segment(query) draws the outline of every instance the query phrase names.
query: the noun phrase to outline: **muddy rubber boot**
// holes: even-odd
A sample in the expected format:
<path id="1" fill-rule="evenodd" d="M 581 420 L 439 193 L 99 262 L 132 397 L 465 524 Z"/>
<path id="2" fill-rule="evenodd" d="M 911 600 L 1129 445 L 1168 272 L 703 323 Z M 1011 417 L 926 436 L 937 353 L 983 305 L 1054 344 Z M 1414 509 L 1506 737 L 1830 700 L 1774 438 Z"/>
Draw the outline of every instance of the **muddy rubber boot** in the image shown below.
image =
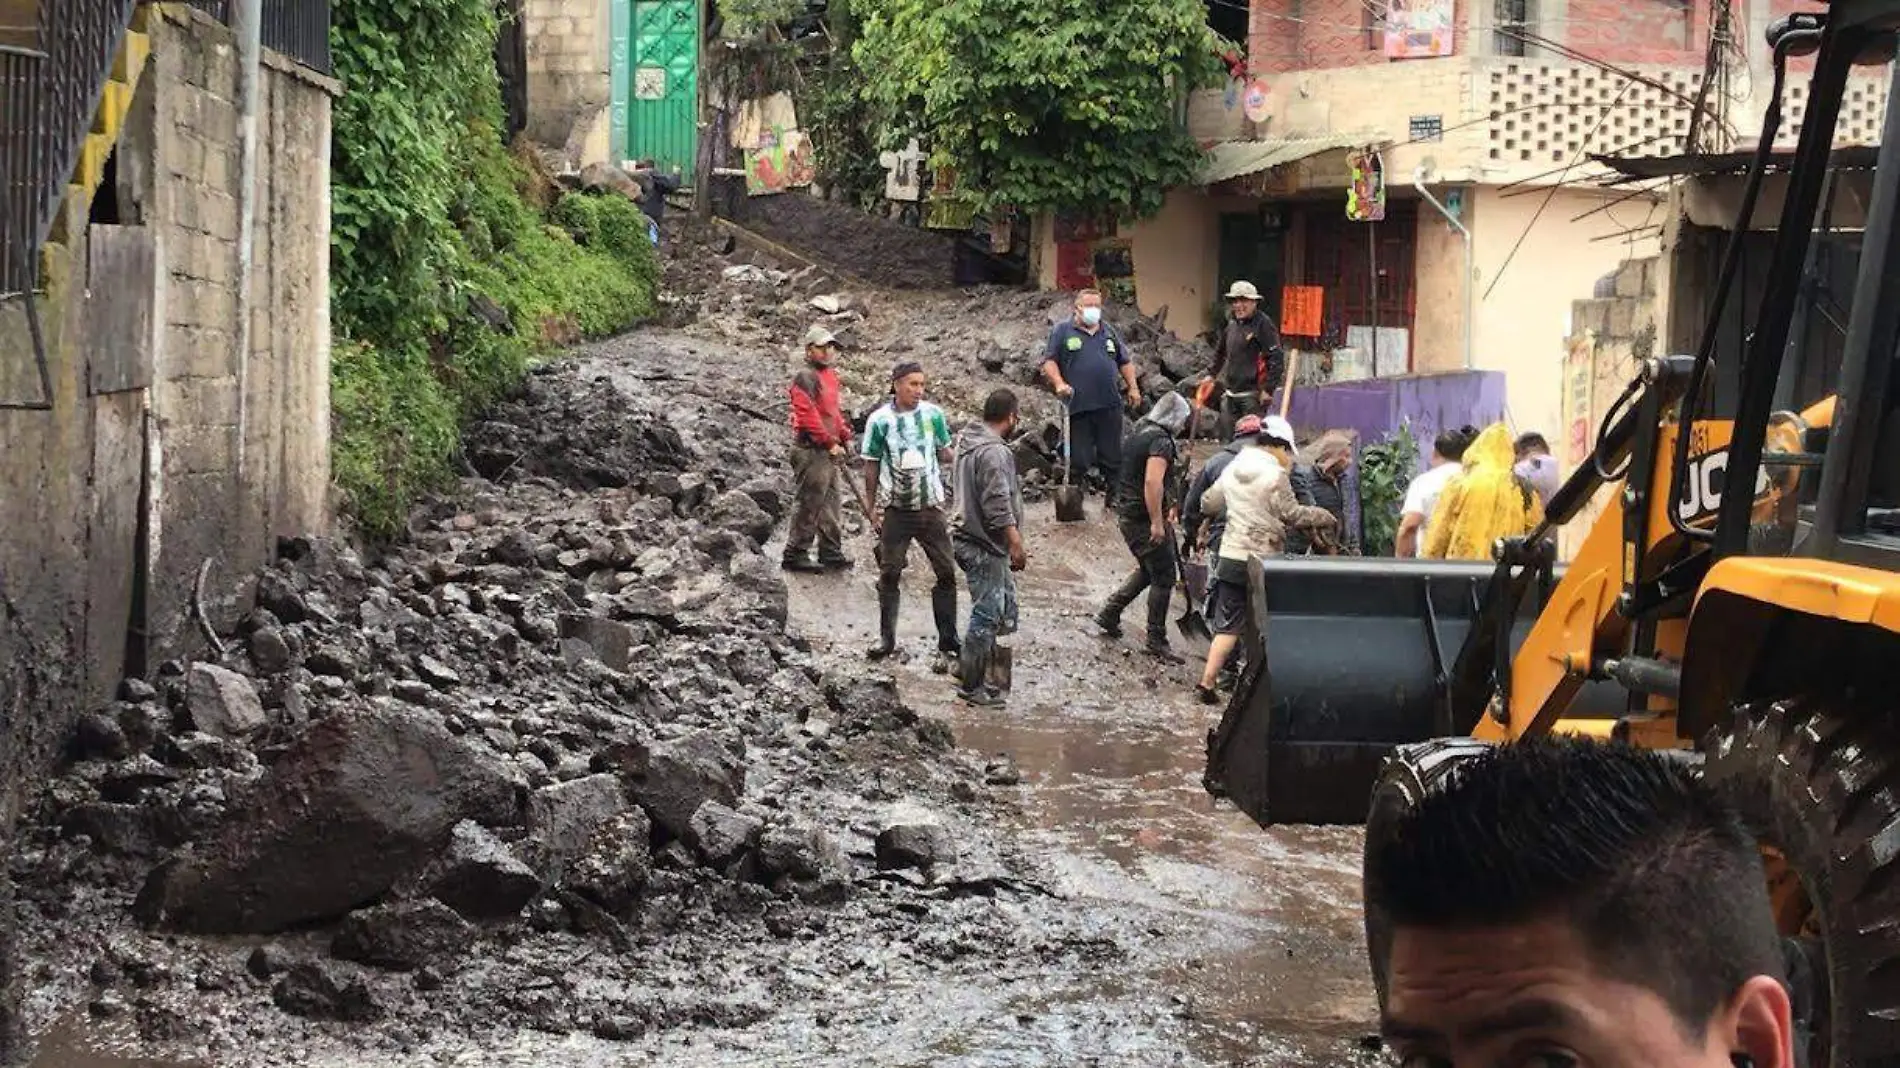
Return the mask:
<path id="1" fill-rule="evenodd" d="M 898 598 L 895 592 L 887 595 L 880 589 L 879 608 L 880 643 L 865 652 L 868 660 L 879 661 L 889 658 L 896 652 L 896 632 L 899 604 Z"/>
<path id="2" fill-rule="evenodd" d="M 1118 639 L 1123 636 L 1121 618 L 1126 609 L 1149 584 L 1145 572 L 1137 570 L 1109 599 L 1106 605 L 1093 616 L 1093 621 L 1108 638 Z"/>
<path id="3" fill-rule="evenodd" d="M 933 586 L 931 598 L 933 618 L 938 638 L 938 651 L 940 655 L 947 656 L 953 664 L 961 651 L 957 620 L 957 591 L 954 585 L 942 586 Z"/>
<path id="4" fill-rule="evenodd" d="M 837 571 L 851 569 L 855 565 L 851 557 L 841 553 L 836 555 L 829 555 L 821 554 L 817 562 L 817 566 L 824 571 Z"/>
<path id="5" fill-rule="evenodd" d="M 957 691 L 958 698 L 970 704 L 981 707 L 991 707 L 1003 704 L 1005 700 L 987 682 L 993 657 L 994 641 L 979 641 L 966 642 L 960 653 L 958 669 L 959 684 Z"/>
<path id="6" fill-rule="evenodd" d="M 800 573 L 817 573 L 823 570 L 822 566 L 803 552 L 795 554 L 788 553 L 782 558 L 781 565 L 782 570 Z"/>
<path id="7" fill-rule="evenodd" d="M 1144 651 L 1150 656 L 1167 664 L 1179 665 L 1186 663 L 1185 659 L 1173 649 L 1165 634 L 1156 634 L 1150 633 L 1144 647 Z"/>

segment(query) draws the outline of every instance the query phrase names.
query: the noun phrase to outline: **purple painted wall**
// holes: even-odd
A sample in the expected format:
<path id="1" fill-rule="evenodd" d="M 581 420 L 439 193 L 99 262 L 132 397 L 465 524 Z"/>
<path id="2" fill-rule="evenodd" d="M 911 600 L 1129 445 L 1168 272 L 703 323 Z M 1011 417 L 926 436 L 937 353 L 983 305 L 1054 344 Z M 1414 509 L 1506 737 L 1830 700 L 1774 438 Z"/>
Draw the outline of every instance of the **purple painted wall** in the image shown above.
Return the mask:
<path id="1" fill-rule="evenodd" d="M 1383 441 L 1407 421 L 1420 447 L 1420 470 L 1427 462 L 1432 441 L 1441 430 L 1468 424 L 1480 427 L 1505 418 L 1506 375 L 1495 371 L 1470 371 L 1353 381 L 1296 389 L 1291 400 L 1288 417 L 1302 438 L 1335 429 L 1355 431 L 1362 446 Z"/>

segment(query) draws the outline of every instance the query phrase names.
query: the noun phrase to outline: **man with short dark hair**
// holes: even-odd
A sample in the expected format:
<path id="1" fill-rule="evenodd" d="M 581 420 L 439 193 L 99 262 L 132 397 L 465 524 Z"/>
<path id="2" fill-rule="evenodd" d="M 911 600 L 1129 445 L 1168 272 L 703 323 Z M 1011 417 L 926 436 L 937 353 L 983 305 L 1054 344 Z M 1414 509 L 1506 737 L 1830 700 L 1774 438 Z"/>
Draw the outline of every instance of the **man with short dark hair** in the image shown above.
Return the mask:
<path id="1" fill-rule="evenodd" d="M 1449 1068 L 1502 1066 L 1592 1068 L 1793 1068 L 1793 1023 L 1781 946 L 1754 837 L 1685 767 L 1658 752 L 1576 739 L 1546 738 L 1506 745 L 1472 759 L 1390 824 L 1368 831 L 1364 882 L 1371 940 L 1385 1040 L 1402 1064 Z"/>
<path id="2" fill-rule="evenodd" d="M 1537 497 L 1540 513 L 1547 508 L 1549 499 L 1560 488 L 1561 478 L 1558 463 L 1551 454 L 1547 440 L 1538 432 L 1525 432 L 1516 438 L 1514 473 L 1528 485 Z"/>
<path id="3" fill-rule="evenodd" d="M 862 449 L 867 499 L 877 502 L 871 521 L 879 540 L 879 641 L 865 655 L 879 661 L 895 653 L 901 578 L 913 540 L 922 548 L 934 575 L 932 611 L 938 638 L 938 666 L 946 672 L 960 650 L 956 624 L 956 572 L 944 506 L 948 496 L 942 469 L 952 440 L 944 411 L 924 399 L 926 379 L 921 363 L 906 361 L 893 367 L 891 400 L 873 413 L 866 424 Z"/>
<path id="4" fill-rule="evenodd" d="M 1412 479 L 1406 490 L 1401 508 L 1400 523 L 1396 534 L 1395 555 L 1402 558 L 1413 558 L 1419 555 L 1420 541 L 1440 495 L 1448 483 L 1462 472 L 1462 458 L 1466 450 L 1477 435 L 1477 428 L 1468 426 L 1441 432 L 1434 441 L 1430 469 Z"/>
<path id="5" fill-rule="evenodd" d="M 1175 486 L 1174 467 L 1182 461 L 1177 439 L 1191 414 L 1191 406 L 1178 392 L 1164 393 L 1124 443 L 1124 460 L 1116 490 L 1118 527 L 1138 566 L 1093 620 L 1108 637 L 1121 637 L 1121 617 L 1129 605 L 1146 590 L 1148 611 L 1146 652 L 1164 662 L 1177 664 L 1185 662 L 1172 648 L 1166 629 L 1168 605 L 1180 570 L 1170 522 L 1180 502 L 1169 499 L 1169 488 Z"/>
<path id="6" fill-rule="evenodd" d="M 969 621 L 963 637 L 959 668 L 959 698 L 976 705 L 991 706 L 1003 703 L 1003 697 L 988 681 L 998 635 L 1014 631 L 1017 615 L 1014 573 L 1026 568 L 1027 556 L 1021 533 L 1024 510 L 1015 458 L 1007 443 L 1019 420 L 1019 400 L 1010 389 L 997 389 L 986 398 L 981 421 L 971 423 L 960 432 L 955 442 L 955 499 L 960 509 L 952 539 L 956 562 L 965 574 L 971 601 Z"/>
<path id="7" fill-rule="evenodd" d="M 1076 293 L 1073 318 L 1056 326 L 1049 335 L 1042 372 L 1055 393 L 1069 409 L 1070 479 L 1080 484 L 1092 468 L 1097 468 L 1111 488 L 1120 468 L 1124 402 L 1137 410 L 1142 400 L 1132 355 L 1116 329 L 1105 321 L 1101 292 L 1086 288 Z"/>

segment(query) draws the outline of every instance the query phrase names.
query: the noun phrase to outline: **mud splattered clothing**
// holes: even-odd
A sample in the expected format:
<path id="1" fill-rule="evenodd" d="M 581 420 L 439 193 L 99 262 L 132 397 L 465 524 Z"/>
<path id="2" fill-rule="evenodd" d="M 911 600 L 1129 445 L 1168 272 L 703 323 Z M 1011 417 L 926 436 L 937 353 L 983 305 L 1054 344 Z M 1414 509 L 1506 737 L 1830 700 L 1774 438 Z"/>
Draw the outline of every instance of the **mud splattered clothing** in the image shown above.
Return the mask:
<path id="1" fill-rule="evenodd" d="M 793 439 L 790 461 L 794 479 L 795 501 L 784 557 L 789 563 L 802 559 L 816 540 L 821 561 L 836 563 L 843 561 L 842 494 L 837 480 L 848 476 L 828 454 L 833 446 L 849 447 L 852 439 L 851 427 L 842 415 L 840 385 L 835 371 L 827 366 L 809 365 L 794 377 L 788 388 Z"/>
<path id="2" fill-rule="evenodd" d="M 910 511 L 940 507 L 948 497 L 937 452 L 951 445 L 951 433 L 943 410 L 928 402 L 920 402 L 915 408 L 899 412 L 892 403 L 878 408 L 867 422 L 861 457 L 879 464 L 879 499 L 889 508 Z"/>

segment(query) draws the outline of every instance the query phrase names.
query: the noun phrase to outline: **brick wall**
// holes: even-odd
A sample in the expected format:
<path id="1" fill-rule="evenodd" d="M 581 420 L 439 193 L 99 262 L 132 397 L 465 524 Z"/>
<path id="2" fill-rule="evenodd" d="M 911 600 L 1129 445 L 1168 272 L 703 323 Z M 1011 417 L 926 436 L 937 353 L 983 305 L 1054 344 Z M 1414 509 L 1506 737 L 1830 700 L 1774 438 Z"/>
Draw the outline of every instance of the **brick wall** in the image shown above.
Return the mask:
<path id="1" fill-rule="evenodd" d="M 523 9 L 523 29 L 526 40 L 528 109 L 527 136 L 542 144 L 566 150 L 573 164 L 595 161 L 580 158 L 591 153 L 587 142 L 596 136 L 595 127 L 603 121 L 611 102 L 609 68 L 609 0 L 526 0 Z"/>

